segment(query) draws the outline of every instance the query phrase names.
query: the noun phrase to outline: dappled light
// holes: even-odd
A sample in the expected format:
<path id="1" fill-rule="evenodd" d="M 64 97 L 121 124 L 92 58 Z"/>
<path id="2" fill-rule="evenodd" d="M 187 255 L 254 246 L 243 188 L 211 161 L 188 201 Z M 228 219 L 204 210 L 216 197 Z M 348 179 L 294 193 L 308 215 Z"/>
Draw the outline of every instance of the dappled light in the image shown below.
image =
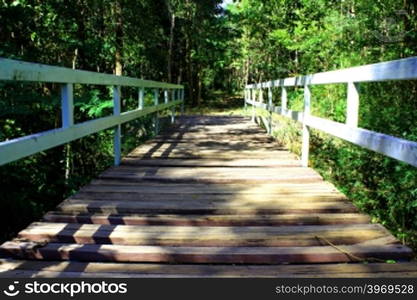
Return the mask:
<path id="1" fill-rule="evenodd" d="M 40 1 L 0 1 L 0 277 L 319 277 L 417 277 L 417 221 L 417 100 L 417 4 L 410 0 L 385 0 L 377 5 L 371 1 L 294 0 L 255 0 L 67 1 L 46 0 Z"/>
<path id="2" fill-rule="evenodd" d="M 134 150 L 123 159 L 120 165 L 111 168 L 45 215 L 42 222 L 34 222 L 19 233 L 17 239 L 4 243 L 0 248 L 2 255 L 9 258 L 14 257 L 19 263 L 6 260 L 5 271 L 0 272 L 0 276 L 24 276 L 89 277 L 94 272 L 110 277 L 127 276 L 184 277 L 221 277 L 244 276 L 247 270 L 254 276 L 267 277 L 299 271 L 305 276 L 314 276 L 320 272 L 328 272 L 334 267 L 321 264 L 371 261 L 371 267 L 347 267 L 332 276 L 344 276 L 350 272 L 352 276 L 373 276 L 379 262 L 388 259 L 408 259 L 412 253 L 410 249 L 402 245 L 380 224 L 371 224 L 368 216 L 361 214 L 353 204 L 331 184 L 324 181 L 314 170 L 300 166 L 298 159 L 245 118 L 227 117 L 203 117 L 190 116 L 179 118 L 176 125 Z M 224 135 L 232 135 L 229 131 L 242 133 L 238 142 L 225 143 Z M 201 142 L 192 137 L 206 133 L 205 141 Z M 257 135 L 262 141 L 252 144 L 251 135 Z M 42 264 L 35 262 L 55 260 Z M 312 263 L 316 267 L 303 267 Z M 34 261 L 18 261 L 29 258 Z M 392 272 L 389 267 L 382 270 Z M 166 263 L 172 268 L 168 271 Z"/>

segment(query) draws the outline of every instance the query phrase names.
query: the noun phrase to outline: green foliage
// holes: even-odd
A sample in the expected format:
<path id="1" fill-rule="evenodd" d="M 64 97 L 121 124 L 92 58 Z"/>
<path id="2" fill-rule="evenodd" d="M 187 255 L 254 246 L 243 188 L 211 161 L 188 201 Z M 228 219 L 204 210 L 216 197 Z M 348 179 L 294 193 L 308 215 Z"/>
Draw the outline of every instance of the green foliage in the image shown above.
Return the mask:
<path id="1" fill-rule="evenodd" d="M 241 88 L 247 82 L 257 82 L 331 70 L 417 55 L 417 34 L 414 29 L 417 23 L 416 4 L 412 1 L 399 1 L 393 0 L 381 1 L 347 0 L 343 1 L 329 0 L 299 0 L 295 1 L 283 0 L 241 0 L 231 9 L 232 21 L 239 24 L 241 35 L 235 42 L 241 47 L 240 55 L 234 58 L 241 69 Z M 403 241 L 417 248 L 416 188 L 417 172 L 415 168 L 313 130 L 311 141 L 311 163 L 327 179 L 333 182 L 362 210 L 372 215 L 375 220 L 387 226 Z M 407 139 L 417 141 L 416 121 L 417 115 L 417 103 L 415 99 L 417 84 L 412 82 L 361 83 L 359 126 L 365 128 Z M 344 122 L 346 118 L 346 85 L 312 86 L 312 114 L 340 122 Z M 299 154 L 300 148 L 299 127 L 292 122 L 277 117 L 275 121 L 279 125 L 273 134 L 291 150 Z M 303 100 L 302 89 L 288 89 L 289 108 L 293 110 L 303 110 Z M 280 93 L 274 91 L 274 97 L 279 99 Z"/>
<path id="2" fill-rule="evenodd" d="M 235 106 L 240 100 L 229 95 L 241 91 L 246 83 L 262 81 L 330 70 L 417 55 L 417 7 L 412 0 L 367 1 L 363 0 L 240 0 L 229 6 L 226 12 L 219 7 L 221 0 L 142 0 L 92 1 L 20 0 L 16 1 L 0 1 L 0 56 L 107 73 L 117 73 L 134 77 L 183 83 L 186 88 L 186 101 L 190 112 L 206 112 L 216 105 L 219 113 L 239 114 Z M 352 199 L 360 208 L 391 229 L 405 242 L 416 245 L 417 172 L 414 168 L 318 132 L 312 132 L 311 163 L 328 179 L 332 181 Z M 2 237 L 7 238 L 87 182 L 112 163 L 112 131 L 108 130 L 27 158 L 0 168 L 1 214 Z M 60 127 L 59 85 L 31 83 L 2 83 L 0 87 L 0 141 Z M 385 82 L 361 84 L 360 127 L 416 141 L 417 86 L 415 82 Z M 75 86 L 75 120 L 79 122 L 109 115 L 112 111 L 111 89 L 95 86 Z M 312 114 L 341 122 L 346 120 L 346 85 L 326 85 L 312 88 Z M 152 134 L 151 116 L 123 125 L 123 153 L 127 152 Z M 273 134 L 295 153 L 299 153 L 300 128 L 291 121 L 276 116 L 275 120 L 279 125 Z M 303 89 L 288 88 L 289 109 L 303 110 Z M 123 111 L 137 107 L 137 90 L 122 88 Z M 144 104 L 152 106 L 152 91 L 147 91 Z M 274 103 L 279 105 L 280 91 L 274 91 Z"/>
<path id="3" fill-rule="evenodd" d="M 95 118 L 110 114 L 113 108 L 113 100 L 106 100 L 100 99 L 100 91 L 95 89 L 90 91 L 88 97 L 84 97 L 79 100 L 82 100 L 77 102 L 73 105 L 76 107 L 79 107 L 81 112 L 86 113 L 90 117 Z"/>

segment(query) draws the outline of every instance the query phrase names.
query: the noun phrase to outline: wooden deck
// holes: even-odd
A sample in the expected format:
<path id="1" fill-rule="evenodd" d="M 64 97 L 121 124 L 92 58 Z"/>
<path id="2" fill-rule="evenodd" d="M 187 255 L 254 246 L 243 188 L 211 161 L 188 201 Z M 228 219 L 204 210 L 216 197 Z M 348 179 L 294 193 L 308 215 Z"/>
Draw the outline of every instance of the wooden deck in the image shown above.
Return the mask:
<path id="1" fill-rule="evenodd" d="M 417 277 L 417 264 L 407 261 L 414 255 L 409 248 L 400 244 L 382 225 L 370 223 L 369 217 L 358 212 L 352 203 L 331 184 L 324 181 L 314 169 L 301 167 L 297 157 L 269 138 L 265 132 L 247 119 L 236 117 L 182 117 L 175 127 L 135 150 L 122 160 L 122 166 L 110 168 L 73 196 L 45 215 L 42 221 L 33 223 L 21 232 L 15 240 L 4 243 L 1 247 L 0 277 L 261 277 Z M 387 264 L 385 260 L 397 260 L 396 264 Z"/>

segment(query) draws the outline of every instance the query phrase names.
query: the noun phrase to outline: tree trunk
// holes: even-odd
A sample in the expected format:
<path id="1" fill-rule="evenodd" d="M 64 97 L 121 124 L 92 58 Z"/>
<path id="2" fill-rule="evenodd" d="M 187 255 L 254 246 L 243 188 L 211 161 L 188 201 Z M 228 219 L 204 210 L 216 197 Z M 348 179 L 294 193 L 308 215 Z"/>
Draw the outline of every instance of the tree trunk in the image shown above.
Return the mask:
<path id="1" fill-rule="evenodd" d="M 201 103 L 202 97 L 202 87 L 201 74 L 201 70 L 200 70 L 196 73 L 197 79 L 196 77 L 197 89 L 197 100 L 196 98 L 197 105 L 198 107 Z"/>
<path id="2" fill-rule="evenodd" d="M 190 39 L 188 33 L 186 33 L 186 41 L 185 45 L 186 50 L 185 51 L 187 72 L 188 88 L 188 98 L 190 102 L 190 103 L 194 103 L 194 93 L 193 88 L 194 84 L 193 75 L 192 61 L 191 58 Z"/>
<path id="3" fill-rule="evenodd" d="M 245 87 L 249 82 L 249 71 L 250 59 L 251 58 L 247 57 L 245 66 L 244 70 L 245 74 L 244 73 Z"/>
<path id="4" fill-rule="evenodd" d="M 78 4 L 78 9 L 79 7 L 78 13 L 76 13 L 77 30 L 77 34 L 78 40 L 79 40 L 81 45 L 74 51 L 76 51 L 73 63 L 73 68 L 76 69 L 87 69 L 88 64 L 86 63 L 85 50 L 84 52 L 85 47 L 84 42 L 86 39 L 86 35 L 85 22 L 84 17 L 85 19 L 85 5 L 84 1 L 80 0 Z"/>
<path id="5" fill-rule="evenodd" d="M 115 0 L 114 13 L 114 19 L 116 20 L 115 35 L 115 69 L 114 71 L 115 75 L 121 76 L 123 71 L 122 68 L 122 60 L 123 38 L 123 33 L 122 12 L 122 7 L 120 1 L 121 0 L 117 0 L 116 2 Z"/>
<path id="6" fill-rule="evenodd" d="M 176 17 L 169 0 L 167 0 L 167 5 L 170 16 L 170 26 L 169 45 L 168 51 L 167 68 L 167 72 L 168 82 L 172 82 L 172 59 L 173 45 L 174 39 L 175 19 Z"/>

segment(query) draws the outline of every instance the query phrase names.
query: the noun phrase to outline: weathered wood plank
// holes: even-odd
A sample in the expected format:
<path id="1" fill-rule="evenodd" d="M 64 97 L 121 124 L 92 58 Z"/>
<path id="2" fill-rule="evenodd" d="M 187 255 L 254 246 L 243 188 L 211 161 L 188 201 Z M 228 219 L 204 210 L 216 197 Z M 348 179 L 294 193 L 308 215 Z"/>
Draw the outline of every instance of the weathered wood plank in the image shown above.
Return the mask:
<path id="1" fill-rule="evenodd" d="M 132 158 L 144 158 L 148 159 L 153 158 L 170 158 L 175 159 L 179 158 L 184 159 L 209 159 L 213 160 L 218 159 L 224 160 L 247 159 L 277 159 L 292 160 L 294 159 L 294 155 L 283 153 L 280 151 L 259 151 L 243 150 L 239 151 L 231 150 L 206 150 L 194 151 L 190 150 L 170 149 L 168 147 L 164 149 L 160 149 L 145 151 L 139 150 L 131 152 L 127 157 Z"/>
<path id="2" fill-rule="evenodd" d="M 112 278 L 121 277 L 231 277 L 271 277 L 275 278 L 290 277 L 337 277 L 341 278 L 354 277 L 417 277 L 417 263 L 403 263 L 391 264 L 379 263 L 353 264 L 291 265 L 218 265 L 195 264 L 191 265 L 171 264 L 111 263 L 90 262 L 46 261 L 26 261 L 9 259 L 0 261 L 0 276 L 5 278 L 16 277 L 24 278 L 31 277 L 108 277 Z"/>
<path id="3" fill-rule="evenodd" d="M 260 143 L 258 144 L 269 143 L 274 142 L 271 137 L 265 136 L 264 133 L 255 134 L 251 133 L 245 134 L 238 134 L 240 135 L 223 133 L 215 134 L 200 132 L 202 133 L 194 133 L 186 132 L 179 134 L 176 132 L 169 133 L 165 131 L 160 135 L 148 142 L 153 143 L 192 143 L 197 141 L 200 142 L 210 142 L 215 140 L 220 141 L 228 141 L 232 142 L 239 143 L 243 141 L 249 141 L 253 144 Z M 276 144 L 278 148 L 280 144 Z M 221 137 L 221 139 L 216 139 L 219 138 Z"/>
<path id="4" fill-rule="evenodd" d="M 279 194 L 263 194 L 259 195 L 253 194 L 196 194 L 173 194 L 142 194 L 138 191 L 131 193 L 118 193 L 116 190 L 111 192 L 80 192 L 69 198 L 72 199 L 103 200 L 141 201 L 169 201 L 186 204 L 193 201 L 200 201 L 198 200 L 214 202 L 239 201 L 244 205 L 248 203 L 270 203 L 279 200 L 291 201 L 332 202 L 340 200 L 346 200 L 346 196 L 335 193 L 313 192 L 302 192 L 299 193 L 295 192 L 291 193 L 291 192 Z"/>
<path id="5" fill-rule="evenodd" d="M 18 237 L 35 241 L 43 241 L 63 243 L 94 244 L 143 245 L 182 246 L 264 246 L 283 247 L 318 246 L 323 245 L 322 238 L 333 244 L 356 244 L 370 240 L 386 237 L 388 233 L 382 226 L 371 224 L 356 224 L 309 226 L 258 226 L 220 227 L 206 226 L 202 227 L 188 226 L 147 226 L 76 224 L 55 223 L 33 223 L 27 228 L 18 233 Z"/>
<path id="6" fill-rule="evenodd" d="M 134 202 L 130 201 L 82 200 L 66 200 L 56 208 L 59 211 L 64 212 L 117 213 L 145 213 L 198 214 L 274 214 L 315 213 L 352 213 L 358 211 L 351 203 L 339 201 L 335 202 L 289 202 L 285 200 L 272 203 L 256 204 L 258 203 L 248 203 L 244 204 L 239 202 L 227 202 L 211 203 L 206 201 L 200 202 L 196 201 L 190 202 L 185 205 L 180 205 L 171 201 L 165 201 Z"/>
<path id="7" fill-rule="evenodd" d="M 58 260 L 101 261 L 138 262 L 207 263 L 252 263 L 275 264 L 296 262 L 301 263 L 317 263 L 348 262 L 357 261 L 349 255 L 362 259 L 410 259 L 412 252 L 409 248 L 401 245 L 375 246 L 356 246 L 344 245 L 343 249 L 348 255 L 330 246 L 294 247 L 191 247 L 147 246 L 103 245 L 85 244 L 87 245 L 51 243 L 40 247 L 38 243 L 28 242 L 6 242 L 0 248 L 0 254 L 12 256 L 18 258 Z"/>
<path id="8" fill-rule="evenodd" d="M 135 183 L 122 181 L 113 180 L 95 179 L 88 185 L 82 188 L 81 191 L 100 192 L 111 192 L 113 191 L 121 193 L 126 192 L 138 192 L 148 194 L 163 194 L 178 193 L 185 194 L 189 193 L 198 194 L 264 194 L 299 193 L 307 192 L 317 193 L 319 192 L 328 193 L 335 192 L 333 193 L 342 194 L 330 183 L 325 181 L 306 183 L 263 183 L 250 185 L 244 184 L 231 184 L 227 185 L 219 184 L 206 184 L 194 183 L 180 184 L 182 183 L 170 184 L 153 182 L 139 182 Z"/>
<path id="9" fill-rule="evenodd" d="M 50 212 L 43 217 L 44 221 L 55 222 L 90 224 L 110 224 L 133 225 L 163 225 L 186 226 L 267 226 L 290 225 L 319 225 L 342 224 L 365 224 L 370 222 L 370 218 L 367 215 L 355 213 L 347 214 L 342 213 L 322 214 L 269 215 L 166 215 L 122 214 L 86 214 L 80 213 L 68 214 L 57 212 Z"/>
<path id="10" fill-rule="evenodd" d="M 224 160 L 216 159 L 218 160 L 184 159 L 140 159 L 132 157 L 127 157 L 122 160 L 122 165 L 131 166 L 149 166 L 172 167 L 241 167 L 261 167 L 265 168 L 282 167 L 289 167 L 293 166 L 297 167 L 301 166 L 300 162 L 294 158 L 295 159 L 283 159 L 279 160 L 275 159 L 242 159 Z"/>
<path id="11" fill-rule="evenodd" d="M 153 181 L 176 182 L 202 182 L 206 183 L 251 182 L 307 182 L 322 181 L 321 175 L 311 169 L 293 167 L 287 168 L 283 167 L 278 170 L 267 168 L 263 169 L 249 168 L 226 168 L 200 167 L 190 168 L 176 167 L 174 168 L 140 167 L 119 166 L 119 167 L 110 169 L 102 173 L 98 178 L 131 180 L 136 181 L 146 180 Z"/>

